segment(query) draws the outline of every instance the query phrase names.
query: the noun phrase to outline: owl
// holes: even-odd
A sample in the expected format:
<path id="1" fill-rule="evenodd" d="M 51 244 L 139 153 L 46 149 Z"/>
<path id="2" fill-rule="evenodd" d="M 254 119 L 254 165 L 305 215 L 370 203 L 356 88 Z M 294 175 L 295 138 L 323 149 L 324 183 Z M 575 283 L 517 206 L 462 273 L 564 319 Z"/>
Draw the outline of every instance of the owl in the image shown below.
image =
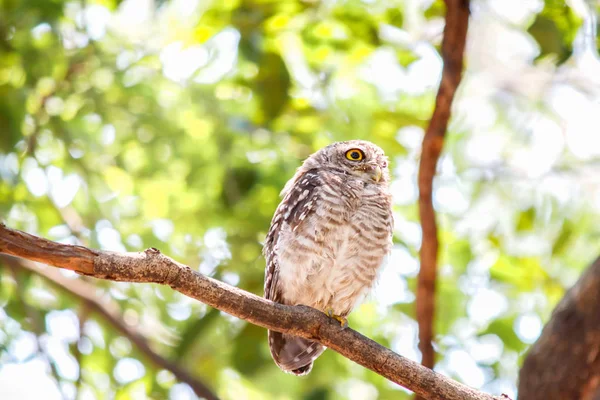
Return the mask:
<path id="1" fill-rule="evenodd" d="M 343 327 L 347 326 L 346 317 L 374 284 L 383 260 L 391 250 L 393 223 L 389 185 L 388 160 L 381 148 L 367 141 L 354 140 L 330 144 L 308 157 L 281 192 L 283 198 L 274 215 L 262 252 L 266 259 L 265 298 L 287 305 L 306 305 L 317 309 L 340 321 Z M 275 362 L 283 371 L 298 375 L 309 374 L 315 359 L 326 349 L 318 342 L 269 330 L 268 335 L 270 351 Z"/>

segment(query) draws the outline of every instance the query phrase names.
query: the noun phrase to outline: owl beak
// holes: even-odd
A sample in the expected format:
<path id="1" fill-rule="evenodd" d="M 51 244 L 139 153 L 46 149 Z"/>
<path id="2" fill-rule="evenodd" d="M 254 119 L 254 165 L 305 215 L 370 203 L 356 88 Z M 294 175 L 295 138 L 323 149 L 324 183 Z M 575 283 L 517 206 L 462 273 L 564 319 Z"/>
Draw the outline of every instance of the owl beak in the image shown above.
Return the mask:
<path id="1" fill-rule="evenodd" d="M 377 165 L 378 166 L 374 166 L 373 169 L 372 179 L 378 182 L 381 180 L 382 175 L 382 171 L 381 167 Z"/>

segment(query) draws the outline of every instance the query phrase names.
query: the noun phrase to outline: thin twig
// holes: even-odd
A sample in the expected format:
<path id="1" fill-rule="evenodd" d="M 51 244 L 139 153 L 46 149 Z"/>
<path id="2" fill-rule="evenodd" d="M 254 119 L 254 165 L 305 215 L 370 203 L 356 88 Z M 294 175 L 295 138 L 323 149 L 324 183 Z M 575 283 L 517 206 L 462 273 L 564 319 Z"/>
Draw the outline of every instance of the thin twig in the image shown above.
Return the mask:
<path id="1" fill-rule="evenodd" d="M 2 260 L 13 266 L 28 270 L 43 277 L 61 289 L 78 298 L 92 311 L 98 313 L 109 323 L 125 336 L 152 362 L 159 367 L 170 371 L 180 381 L 188 384 L 198 396 L 211 400 L 218 400 L 218 398 L 205 384 L 175 363 L 168 360 L 157 353 L 150 347 L 146 338 L 126 324 L 118 309 L 114 304 L 101 301 L 95 294 L 97 288 L 80 279 L 75 280 L 66 278 L 57 269 L 41 269 L 30 262 L 10 257 L 1 257 Z"/>
<path id="2" fill-rule="evenodd" d="M 11 229 L 0 223 L 0 252 L 73 270 L 81 274 L 114 281 L 164 284 L 181 293 L 227 313 L 262 327 L 317 341 L 349 359 L 430 400 L 490 400 L 499 398 L 478 391 L 435 372 L 393 352 L 350 328 L 342 329 L 338 323 L 315 309 L 304 306 L 291 306 L 275 303 L 201 274 L 151 248 L 139 253 L 119 253 L 96 250 L 54 242 L 20 231 Z M 79 293 L 80 297 L 85 298 L 86 293 Z"/>
<path id="3" fill-rule="evenodd" d="M 419 327 L 419 348 L 422 354 L 422 364 L 429 368 L 433 368 L 435 360 L 435 355 L 433 347 L 433 326 L 435 306 L 435 288 L 436 282 L 438 249 L 439 245 L 435 215 L 432 199 L 433 180 L 436 170 L 437 163 L 443 146 L 444 139 L 451 111 L 451 105 L 457 88 L 460 83 L 463 65 L 463 59 L 469 15 L 469 0 L 446 0 L 446 23 L 443 36 L 441 52 L 444 63 L 441 82 L 437 95 L 435 108 L 423 141 L 418 180 L 419 190 L 419 210 L 422 228 L 422 242 L 420 254 L 420 270 L 418 279 L 416 299 L 416 314 Z"/>

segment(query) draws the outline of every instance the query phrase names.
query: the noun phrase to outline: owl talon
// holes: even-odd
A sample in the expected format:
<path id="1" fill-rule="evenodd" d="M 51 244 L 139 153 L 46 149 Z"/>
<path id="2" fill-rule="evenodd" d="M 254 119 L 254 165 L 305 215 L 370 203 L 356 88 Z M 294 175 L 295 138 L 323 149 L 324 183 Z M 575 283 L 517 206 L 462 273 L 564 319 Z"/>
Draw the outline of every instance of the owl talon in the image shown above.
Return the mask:
<path id="1" fill-rule="evenodd" d="M 340 324 L 342 329 L 344 329 L 348 327 L 348 323 L 347 318 L 334 314 L 334 313 L 332 308 L 328 308 L 326 311 L 326 315 L 331 318 L 337 320 Z"/>

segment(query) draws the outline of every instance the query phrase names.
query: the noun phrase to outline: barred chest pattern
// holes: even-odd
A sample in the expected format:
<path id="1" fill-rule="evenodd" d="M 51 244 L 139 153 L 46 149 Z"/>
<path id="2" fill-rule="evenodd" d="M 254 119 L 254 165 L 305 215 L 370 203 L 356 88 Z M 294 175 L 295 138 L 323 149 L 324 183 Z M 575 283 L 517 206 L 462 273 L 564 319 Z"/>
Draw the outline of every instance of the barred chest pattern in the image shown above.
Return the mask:
<path id="1" fill-rule="evenodd" d="M 393 224 L 388 180 L 387 158 L 380 148 L 369 142 L 359 140 L 335 143 L 322 149 L 308 158 L 282 191 L 283 199 L 275 213 L 263 250 L 267 262 L 265 277 L 265 298 L 291 305 L 307 305 L 340 318 L 346 317 L 373 285 L 384 259 L 391 249 Z M 269 346 L 274 360 L 282 370 L 299 375 L 309 373 L 314 360 L 326 349 L 319 343 L 285 334 L 269 331 Z"/>
<path id="2" fill-rule="evenodd" d="M 282 229 L 276 251 L 279 262 L 279 287 L 282 303 L 295 305 L 303 304 L 325 311 L 331 308 L 336 315 L 346 316 L 373 285 L 379 268 L 391 247 L 391 231 L 392 227 L 391 200 L 386 188 L 350 177 L 342 178 L 329 172 L 315 171 L 316 179 L 321 182 L 322 190 L 312 200 L 313 204 L 306 204 L 299 218 L 305 222 L 292 229 Z M 303 190 L 301 185 L 297 190 Z"/>

